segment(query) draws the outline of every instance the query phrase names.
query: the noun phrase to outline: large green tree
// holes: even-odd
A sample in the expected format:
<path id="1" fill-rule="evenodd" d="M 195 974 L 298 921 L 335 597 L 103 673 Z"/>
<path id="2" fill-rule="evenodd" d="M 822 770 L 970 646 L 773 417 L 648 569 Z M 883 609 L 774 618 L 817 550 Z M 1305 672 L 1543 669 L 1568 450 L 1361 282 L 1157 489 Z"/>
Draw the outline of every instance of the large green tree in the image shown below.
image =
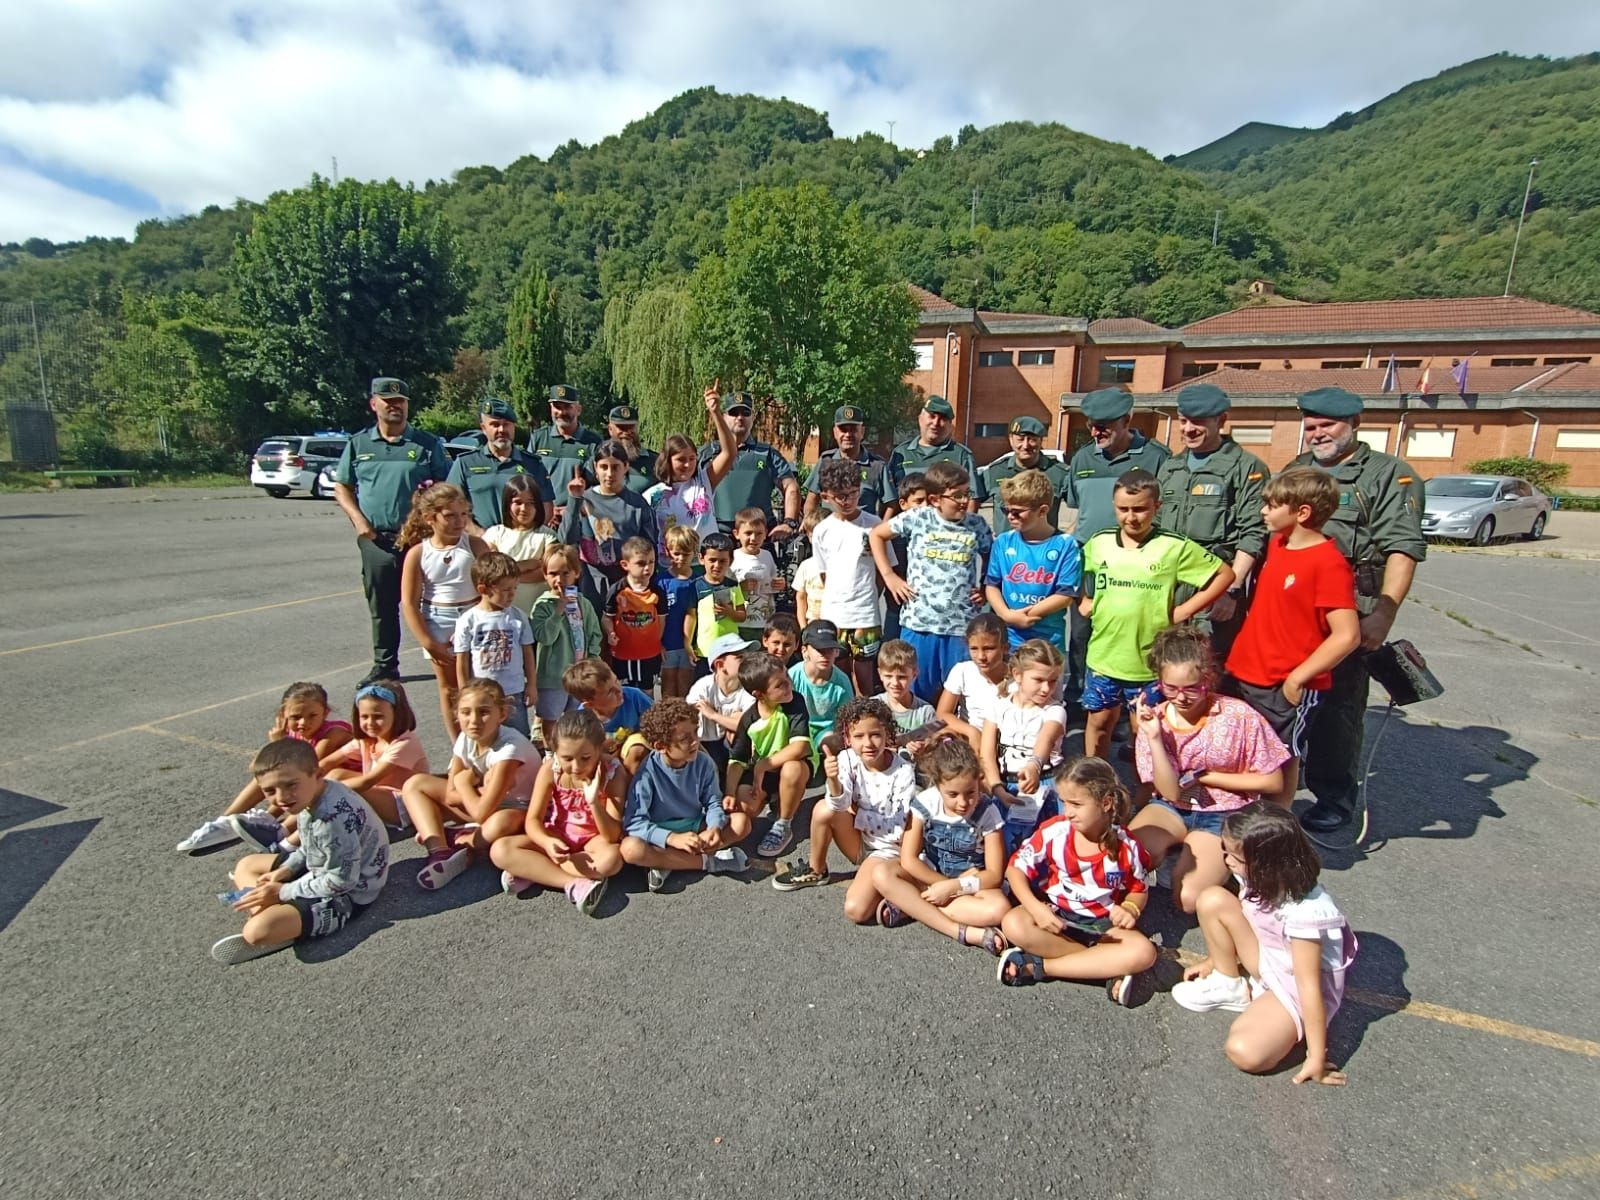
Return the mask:
<path id="1" fill-rule="evenodd" d="M 603 345 L 612 365 L 612 389 L 639 408 L 644 444 L 658 446 L 669 433 L 684 432 L 696 438 L 707 422 L 701 400 L 705 384 L 695 369 L 693 350 L 695 331 L 693 301 L 687 288 L 680 283 L 660 285 L 636 295 L 624 294 L 613 297 L 606 307 L 602 335 Z"/>
<path id="2" fill-rule="evenodd" d="M 565 381 L 566 364 L 562 324 L 555 292 L 544 269 L 535 262 L 525 270 L 511 298 L 501 358 L 510 399 L 523 425 L 536 424 L 545 411 L 540 401 L 551 385 Z"/>
<path id="3" fill-rule="evenodd" d="M 243 315 L 253 334 L 249 368 L 258 380 L 303 398 L 325 417 L 353 426 L 364 422 L 366 383 L 374 375 L 397 375 L 425 388 L 427 375 L 449 368 L 455 343 L 450 322 L 464 309 L 467 279 L 454 234 L 441 213 L 410 188 L 394 182 L 328 181 L 315 176 L 309 186 L 271 197 L 237 247 L 231 269 Z"/>
<path id="4" fill-rule="evenodd" d="M 852 208 L 842 208 L 827 190 L 807 183 L 792 188 L 752 189 L 730 203 L 723 253 L 706 256 L 691 282 L 695 309 L 695 358 L 701 378 L 719 377 L 773 401 L 760 415 L 765 428 L 784 442 L 797 445 L 815 428 L 828 428 L 834 407 L 846 403 L 863 407 L 873 427 L 891 427 L 899 420 L 907 398 L 903 378 L 914 364 L 912 345 L 918 310 L 880 242 Z"/>

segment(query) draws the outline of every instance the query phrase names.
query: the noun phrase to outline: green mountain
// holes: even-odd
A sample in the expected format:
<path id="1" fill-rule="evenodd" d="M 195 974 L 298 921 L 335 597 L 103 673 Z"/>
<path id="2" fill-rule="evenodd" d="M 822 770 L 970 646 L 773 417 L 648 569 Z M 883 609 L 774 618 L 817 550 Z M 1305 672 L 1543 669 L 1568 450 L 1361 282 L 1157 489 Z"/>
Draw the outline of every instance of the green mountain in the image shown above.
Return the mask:
<path id="1" fill-rule="evenodd" d="M 1200 171 L 1209 170 L 1231 170 L 1246 158 L 1278 145 L 1317 132 L 1310 129 L 1277 125 L 1252 121 L 1210 143 L 1179 156 L 1167 156 L 1163 161 L 1183 168 Z"/>

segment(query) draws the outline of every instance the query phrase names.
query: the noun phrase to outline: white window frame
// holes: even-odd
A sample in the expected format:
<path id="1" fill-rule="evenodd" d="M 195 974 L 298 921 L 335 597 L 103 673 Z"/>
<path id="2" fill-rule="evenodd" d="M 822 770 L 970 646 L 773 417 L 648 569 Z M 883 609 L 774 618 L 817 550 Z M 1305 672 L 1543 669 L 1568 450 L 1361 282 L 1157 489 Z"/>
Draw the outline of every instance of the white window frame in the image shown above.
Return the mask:
<path id="1" fill-rule="evenodd" d="M 1414 428 L 1407 431 L 1405 449 L 1403 457 L 1407 459 L 1453 459 L 1455 450 L 1456 430 L 1436 428 Z"/>

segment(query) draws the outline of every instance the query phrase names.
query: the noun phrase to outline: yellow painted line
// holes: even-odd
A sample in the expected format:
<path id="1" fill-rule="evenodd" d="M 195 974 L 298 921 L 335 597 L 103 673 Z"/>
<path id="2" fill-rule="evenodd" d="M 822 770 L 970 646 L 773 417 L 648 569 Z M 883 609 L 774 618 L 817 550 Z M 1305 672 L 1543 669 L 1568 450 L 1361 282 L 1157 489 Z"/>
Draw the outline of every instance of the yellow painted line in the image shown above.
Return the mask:
<path id="1" fill-rule="evenodd" d="M 200 737 L 159 728 L 153 725 L 146 725 L 134 731 L 158 736 L 178 741 L 194 747 L 227 753 L 232 756 L 248 758 L 252 757 L 255 751 L 232 743 Z"/>
<path id="2" fill-rule="evenodd" d="M 343 591 L 178 620 L 0 651 L 0 657 L 57 648 L 222 619 L 360 594 L 360 588 Z"/>
<path id="3" fill-rule="evenodd" d="M 1352 987 L 1346 989 L 1344 1000 L 1402 1015 L 1407 1015 L 1592 1058 L 1600 1058 L 1600 1043 L 1505 1021 L 1410 998 L 1396 996 Z M 1184 968 L 1205 960 L 1203 956 L 1181 948 L 1162 951 Z"/>
<path id="4" fill-rule="evenodd" d="M 1521 1194 L 1545 1184 L 1600 1176 L 1600 1154 L 1589 1154 L 1548 1162 L 1537 1161 L 1460 1181 L 1432 1185 L 1417 1191 L 1405 1193 L 1395 1200 L 1491 1200 L 1495 1197 Z"/>

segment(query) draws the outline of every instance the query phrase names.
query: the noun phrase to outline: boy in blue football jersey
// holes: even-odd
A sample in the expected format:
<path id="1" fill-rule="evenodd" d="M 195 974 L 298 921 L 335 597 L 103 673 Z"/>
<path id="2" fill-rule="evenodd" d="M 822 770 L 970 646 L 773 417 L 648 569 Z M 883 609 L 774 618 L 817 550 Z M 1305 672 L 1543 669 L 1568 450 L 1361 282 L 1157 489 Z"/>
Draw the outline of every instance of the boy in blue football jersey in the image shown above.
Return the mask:
<path id="1" fill-rule="evenodd" d="M 1076 539 L 1052 527 L 1047 516 L 1056 494 L 1048 478 L 1038 470 L 1026 470 L 1000 482 L 1000 501 L 1009 529 L 995 540 L 985 576 L 986 594 L 994 613 L 1007 625 L 1009 648 L 1014 650 L 1027 640 L 1040 637 L 1065 652 L 1067 641 L 1067 612 L 1082 589 L 1082 551 Z"/>

